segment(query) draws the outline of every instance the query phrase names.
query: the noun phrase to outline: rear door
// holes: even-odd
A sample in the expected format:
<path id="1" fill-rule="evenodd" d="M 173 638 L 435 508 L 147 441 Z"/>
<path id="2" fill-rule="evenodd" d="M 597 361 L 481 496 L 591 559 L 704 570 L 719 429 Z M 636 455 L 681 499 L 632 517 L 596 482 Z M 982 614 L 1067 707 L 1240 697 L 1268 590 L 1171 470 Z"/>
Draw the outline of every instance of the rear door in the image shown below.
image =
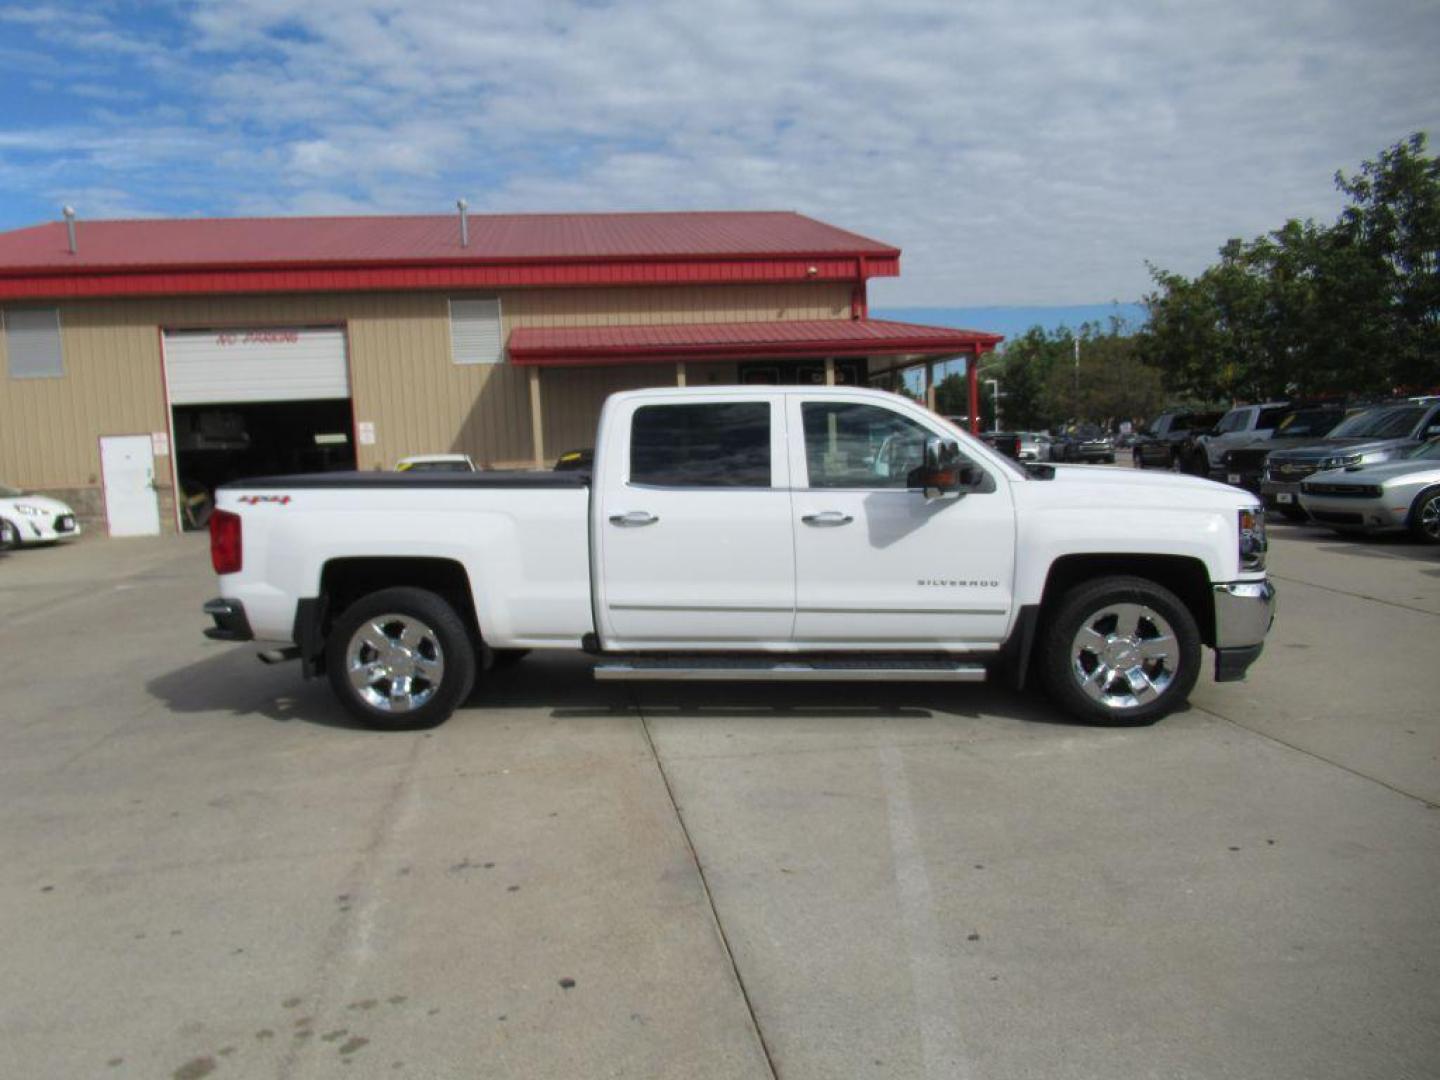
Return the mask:
<path id="1" fill-rule="evenodd" d="M 911 481 L 930 437 L 954 440 L 956 436 L 926 423 L 920 410 L 903 410 L 869 400 L 797 395 L 790 397 L 791 471 L 795 478 L 796 644 L 801 649 L 938 649 L 956 651 L 993 646 L 1006 636 L 1013 590 L 1016 533 L 1010 481 L 997 465 L 977 459 L 986 481 L 957 500 L 927 502 Z"/>
<path id="2" fill-rule="evenodd" d="M 745 649 L 787 645 L 794 621 L 795 565 L 782 397 L 738 391 L 732 394 L 696 393 L 618 399 L 606 412 L 592 532 L 596 562 L 596 619 L 607 649 Z"/>

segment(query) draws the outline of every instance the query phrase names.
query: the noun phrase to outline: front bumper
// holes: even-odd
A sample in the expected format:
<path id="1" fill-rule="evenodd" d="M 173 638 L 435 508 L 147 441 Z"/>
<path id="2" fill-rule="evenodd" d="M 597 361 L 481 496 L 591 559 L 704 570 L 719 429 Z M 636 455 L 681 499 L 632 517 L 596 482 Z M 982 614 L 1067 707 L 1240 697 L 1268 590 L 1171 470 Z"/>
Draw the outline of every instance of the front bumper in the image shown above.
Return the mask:
<path id="1" fill-rule="evenodd" d="M 16 527 L 19 541 L 23 544 L 45 544 L 73 539 L 81 535 L 82 529 L 76 516 L 70 512 L 60 514 L 22 515 L 7 515 Z"/>
<path id="2" fill-rule="evenodd" d="M 1213 587 L 1215 614 L 1215 680 L 1221 682 L 1242 680 L 1249 666 L 1261 655 L 1265 638 L 1273 622 L 1276 609 L 1276 590 L 1267 578 L 1255 581 L 1242 581 L 1217 584 Z"/>
<path id="3" fill-rule="evenodd" d="M 1304 494 L 1302 505 L 1314 521 L 1337 528 L 1371 531 L 1392 531 L 1405 529 L 1408 524 L 1409 507 L 1394 508 L 1386 506 L 1384 496 L 1347 497 L 1330 495 Z"/>
<path id="4" fill-rule="evenodd" d="M 1240 469 L 1227 467 L 1211 470 L 1209 478 L 1214 481 L 1243 489 L 1257 495 L 1261 495 L 1261 474 L 1253 470 Z"/>
<path id="5" fill-rule="evenodd" d="M 1301 481 L 1281 481 L 1265 478 L 1260 485 L 1260 494 L 1266 507 L 1272 510 L 1281 506 L 1300 507 Z"/>
<path id="6" fill-rule="evenodd" d="M 249 641 L 255 639 L 243 605 L 239 600 L 216 598 L 206 602 L 201 609 L 214 620 L 215 625 L 204 629 L 204 634 L 209 638 L 226 641 Z"/>

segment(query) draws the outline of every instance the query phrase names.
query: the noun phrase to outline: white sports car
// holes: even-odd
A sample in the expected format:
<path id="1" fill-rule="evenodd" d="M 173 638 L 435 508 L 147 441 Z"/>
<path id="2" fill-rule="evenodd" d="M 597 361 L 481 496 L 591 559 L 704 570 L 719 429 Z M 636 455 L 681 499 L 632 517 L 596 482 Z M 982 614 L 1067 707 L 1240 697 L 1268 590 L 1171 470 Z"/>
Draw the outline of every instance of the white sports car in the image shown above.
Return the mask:
<path id="1" fill-rule="evenodd" d="M 18 489 L 0 483 L 0 550 L 72 539 L 80 534 L 81 527 L 72 509 L 61 501 L 41 495 L 27 494 Z"/>

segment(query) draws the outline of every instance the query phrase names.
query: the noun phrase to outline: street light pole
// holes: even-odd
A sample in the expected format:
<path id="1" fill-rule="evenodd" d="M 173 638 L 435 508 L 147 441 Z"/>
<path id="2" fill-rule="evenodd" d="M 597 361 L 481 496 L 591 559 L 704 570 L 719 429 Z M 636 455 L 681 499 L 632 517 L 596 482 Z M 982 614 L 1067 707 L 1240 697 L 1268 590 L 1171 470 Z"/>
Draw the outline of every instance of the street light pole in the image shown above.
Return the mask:
<path id="1" fill-rule="evenodd" d="M 1078 336 L 1073 338 L 1074 372 L 1074 406 L 1078 415 L 1079 399 L 1079 371 L 1080 349 L 1080 341 Z"/>
<path id="2" fill-rule="evenodd" d="M 985 382 L 992 387 L 992 391 L 994 407 L 994 426 L 992 430 L 996 432 L 1000 432 L 1000 398 L 1004 395 L 999 391 L 999 379 L 986 379 Z"/>

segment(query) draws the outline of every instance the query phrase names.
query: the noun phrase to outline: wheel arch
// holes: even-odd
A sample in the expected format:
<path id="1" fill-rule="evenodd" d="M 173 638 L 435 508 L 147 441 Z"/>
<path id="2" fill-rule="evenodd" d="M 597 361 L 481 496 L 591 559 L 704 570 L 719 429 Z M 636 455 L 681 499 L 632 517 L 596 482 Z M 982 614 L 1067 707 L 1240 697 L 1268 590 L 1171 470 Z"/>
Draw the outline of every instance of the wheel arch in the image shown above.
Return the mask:
<path id="1" fill-rule="evenodd" d="M 1406 519 L 1407 528 L 1414 528 L 1417 522 L 1417 516 L 1420 508 L 1426 499 L 1440 492 L 1440 482 L 1421 489 L 1412 500 Z"/>
<path id="2" fill-rule="evenodd" d="M 477 648 L 484 637 L 468 572 L 460 561 L 440 557 L 356 556 L 329 559 L 321 569 L 319 598 L 312 602 L 302 601 L 298 611 L 295 641 L 300 647 L 308 675 L 323 668 L 324 644 L 334 619 L 360 598 L 373 592 L 392 587 L 414 587 L 434 593 L 449 603 L 465 624 Z"/>
<path id="3" fill-rule="evenodd" d="M 1191 556 L 1113 553 L 1109 554 L 1081 554 L 1059 557 L 1050 567 L 1042 593 L 1040 617 L 1042 621 L 1068 591 L 1078 584 L 1101 577 L 1116 576 L 1142 577 L 1159 584 L 1173 593 L 1186 605 L 1199 628 L 1203 645 L 1213 646 L 1215 641 L 1215 618 L 1211 584 L 1206 565 L 1199 559 Z"/>

